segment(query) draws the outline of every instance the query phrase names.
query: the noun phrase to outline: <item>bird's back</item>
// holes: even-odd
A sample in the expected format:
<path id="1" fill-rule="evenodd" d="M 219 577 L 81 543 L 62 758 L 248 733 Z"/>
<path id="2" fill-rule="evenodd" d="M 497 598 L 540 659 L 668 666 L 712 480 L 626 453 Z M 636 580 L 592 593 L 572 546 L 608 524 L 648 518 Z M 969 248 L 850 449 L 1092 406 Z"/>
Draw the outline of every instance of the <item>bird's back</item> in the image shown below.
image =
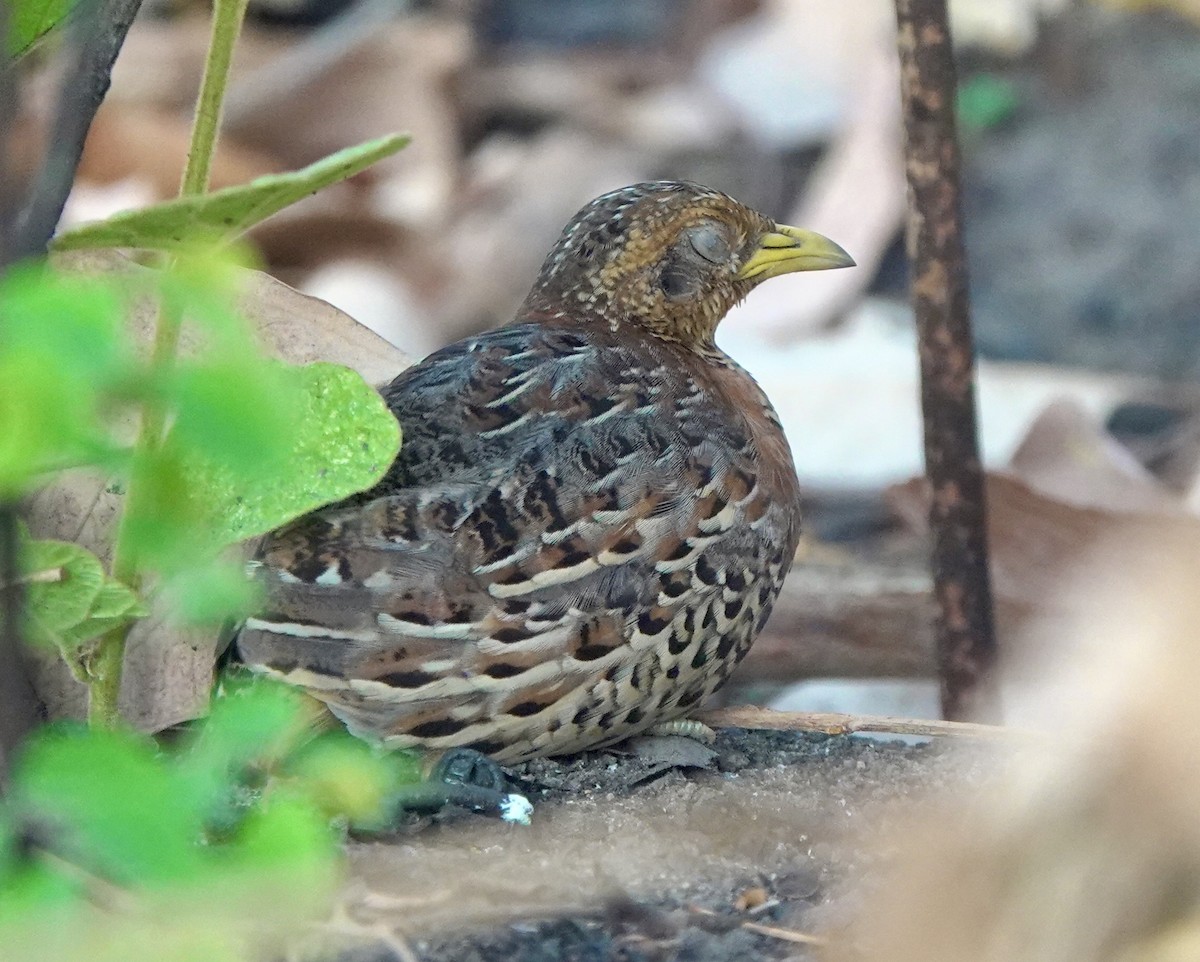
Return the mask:
<path id="1" fill-rule="evenodd" d="M 248 622 L 238 641 L 240 657 L 252 667 L 308 687 L 354 730 L 390 745 L 473 746 L 504 761 L 607 744 L 685 713 L 724 681 L 765 620 L 792 557 L 798 532 L 797 490 L 790 452 L 765 397 L 745 372 L 716 351 L 703 355 L 648 333 L 544 320 L 517 324 L 447 347 L 398 377 L 383 393 L 405 430 L 402 451 L 385 479 L 371 492 L 316 512 L 269 537 L 257 567 L 269 599 L 264 613 Z"/>

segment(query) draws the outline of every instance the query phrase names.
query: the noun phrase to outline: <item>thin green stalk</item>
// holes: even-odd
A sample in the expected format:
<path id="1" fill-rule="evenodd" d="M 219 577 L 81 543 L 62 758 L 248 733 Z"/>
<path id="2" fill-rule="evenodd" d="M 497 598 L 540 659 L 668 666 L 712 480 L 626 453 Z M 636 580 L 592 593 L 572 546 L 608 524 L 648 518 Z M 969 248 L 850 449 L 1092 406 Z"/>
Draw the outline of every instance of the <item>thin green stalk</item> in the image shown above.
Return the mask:
<path id="1" fill-rule="evenodd" d="M 207 191 L 233 53 L 247 6 L 247 0 L 216 0 L 209 48 L 195 113 L 190 147 L 180 189 L 181 196 L 201 195 Z M 121 723 L 118 704 L 129 625 L 103 635 L 87 663 L 90 675 L 88 720 L 93 727 L 113 727 Z M 155 338 L 151 364 L 154 371 L 166 370 L 175 362 L 182 319 L 160 308 L 155 327 Z M 144 406 L 134 457 L 149 455 L 162 443 L 166 413 L 158 403 L 151 401 Z M 112 567 L 113 576 L 140 593 L 143 574 L 133 553 L 129 548 L 122 523 L 116 537 Z M 126 507 L 135 503 L 136 483 L 131 479 L 125 502 Z"/>
<path id="2" fill-rule="evenodd" d="M 120 725 L 119 698 L 128 627 L 120 627 L 112 630 L 99 638 L 92 655 L 86 662 L 86 671 L 89 678 L 88 723 L 94 728 L 112 728 Z"/>
<path id="3" fill-rule="evenodd" d="M 85 670 L 89 678 L 88 721 L 94 727 L 112 728 L 120 723 L 119 698 L 126 645 L 132 624 L 125 624 L 111 630 L 100 638 L 89 656 L 84 656 Z M 148 456 L 162 443 L 167 413 L 160 401 L 152 396 L 142 407 L 140 429 L 134 452 L 134 464 L 115 538 L 111 570 L 114 578 L 126 584 L 141 596 L 143 585 L 142 572 L 135 555 L 128 543 L 126 521 L 129 507 L 136 504 L 137 488 L 136 476 L 138 458 Z M 164 372 L 174 363 L 181 318 L 174 312 L 164 309 L 160 304 L 156 326 L 156 338 L 151 363 L 153 371 Z M 172 332 L 164 338 L 164 331 Z"/>
<path id="4" fill-rule="evenodd" d="M 212 33 L 194 119 L 191 142 L 180 191 L 181 196 L 201 195 L 207 191 L 233 52 L 241 27 L 248 0 L 216 0 L 214 7 Z"/>

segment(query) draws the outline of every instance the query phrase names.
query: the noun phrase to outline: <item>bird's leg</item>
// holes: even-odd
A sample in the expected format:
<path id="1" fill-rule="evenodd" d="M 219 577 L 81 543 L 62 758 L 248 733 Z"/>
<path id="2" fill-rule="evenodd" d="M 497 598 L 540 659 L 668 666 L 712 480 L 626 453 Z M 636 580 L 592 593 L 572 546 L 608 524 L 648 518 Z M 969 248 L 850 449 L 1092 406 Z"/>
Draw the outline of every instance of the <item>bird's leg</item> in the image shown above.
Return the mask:
<path id="1" fill-rule="evenodd" d="M 689 738 L 707 745 L 712 745 L 716 739 L 716 734 L 714 730 L 700 721 L 693 719 L 675 719 L 654 725 L 645 734 L 658 737 L 669 736 L 679 736 Z"/>
<path id="2" fill-rule="evenodd" d="M 472 749 L 454 748 L 440 754 L 433 762 L 424 781 L 404 788 L 397 798 L 398 807 L 404 811 L 427 813 L 454 806 L 482 814 L 497 816 L 506 821 L 528 824 L 532 813 L 532 805 L 524 796 L 506 791 L 507 781 L 503 770 L 490 758 Z"/>

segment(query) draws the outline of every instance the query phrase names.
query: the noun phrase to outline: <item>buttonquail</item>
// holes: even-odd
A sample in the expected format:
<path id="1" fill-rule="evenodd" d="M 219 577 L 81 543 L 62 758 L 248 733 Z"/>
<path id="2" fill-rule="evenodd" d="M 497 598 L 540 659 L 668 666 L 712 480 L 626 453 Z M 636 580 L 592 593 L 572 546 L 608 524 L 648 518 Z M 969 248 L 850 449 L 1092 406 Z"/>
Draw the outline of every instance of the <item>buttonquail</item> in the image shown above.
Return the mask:
<path id="1" fill-rule="evenodd" d="M 686 183 L 660 182 L 619 189 L 590 202 L 563 231 L 512 324 L 446 347 L 399 375 L 382 393 L 403 428 L 403 448 L 384 479 L 373 490 L 314 512 L 269 535 L 254 566 L 268 599 L 262 612 L 245 623 L 236 642 L 238 658 L 253 669 L 307 689 L 358 735 L 394 747 L 471 747 L 505 762 L 608 745 L 690 712 L 725 681 L 767 619 L 793 555 L 799 531 L 798 487 L 790 450 L 771 405 L 754 380 L 714 344 L 714 331 L 726 312 L 762 280 L 787 272 L 851 266 L 851 257 L 822 235 L 777 224 L 717 191 Z"/>

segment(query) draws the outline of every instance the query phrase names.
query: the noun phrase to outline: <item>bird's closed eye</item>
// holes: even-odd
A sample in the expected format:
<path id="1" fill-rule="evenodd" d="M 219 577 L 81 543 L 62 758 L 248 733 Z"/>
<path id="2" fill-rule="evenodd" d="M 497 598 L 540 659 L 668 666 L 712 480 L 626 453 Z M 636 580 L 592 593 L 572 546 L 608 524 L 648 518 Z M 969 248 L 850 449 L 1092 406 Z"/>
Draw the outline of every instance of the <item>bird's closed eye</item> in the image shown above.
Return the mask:
<path id="1" fill-rule="evenodd" d="M 730 259 L 732 252 L 731 248 L 724 234 L 717 225 L 710 223 L 704 223 L 687 230 L 687 236 L 688 242 L 695 253 L 708 262 L 715 264 L 724 264 Z"/>

